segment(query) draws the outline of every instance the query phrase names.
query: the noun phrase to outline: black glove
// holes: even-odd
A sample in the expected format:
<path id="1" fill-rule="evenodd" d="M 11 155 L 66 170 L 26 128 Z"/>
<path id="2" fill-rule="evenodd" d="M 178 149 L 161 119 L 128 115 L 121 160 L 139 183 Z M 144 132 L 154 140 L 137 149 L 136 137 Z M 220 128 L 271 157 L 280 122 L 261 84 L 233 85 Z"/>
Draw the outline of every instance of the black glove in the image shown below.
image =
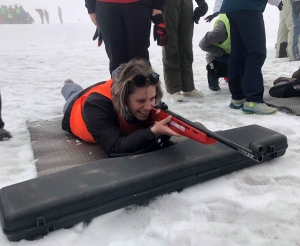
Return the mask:
<path id="1" fill-rule="evenodd" d="M 294 10 L 296 14 L 300 14 L 300 1 L 295 2 L 293 4 Z"/>
<path id="2" fill-rule="evenodd" d="M 100 47 L 103 41 L 102 35 L 99 29 L 97 28 L 93 37 L 93 40 L 96 40 L 98 37 L 98 47 Z"/>
<path id="3" fill-rule="evenodd" d="M 278 9 L 281 11 L 283 7 L 283 5 L 282 1 L 281 1 L 278 6 Z"/>
<path id="4" fill-rule="evenodd" d="M 217 12 L 211 15 L 209 15 L 203 20 L 206 20 L 206 22 L 211 22 L 215 17 L 219 15 L 219 12 Z"/>
<path id="5" fill-rule="evenodd" d="M 208 10 L 208 6 L 206 2 L 204 1 L 206 0 L 196 0 L 196 1 L 198 5 L 198 7 L 196 7 L 193 14 L 193 18 L 195 23 L 198 24 L 198 23 L 200 19 L 200 17 L 204 16 L 207 12 Z"/>
<path id="6" fill-rule="evenodd" d="M 160 46 L 165 46 L 168 40 L 168 38 L 165 25 L 164 22 L 163 16 L 162 14 L 158 14 L 154 16 L 152 16 L 152 20 L 154 24 L 153 34 L 154 40 L 155 41 L 157 41 L 157 45 Z"/>

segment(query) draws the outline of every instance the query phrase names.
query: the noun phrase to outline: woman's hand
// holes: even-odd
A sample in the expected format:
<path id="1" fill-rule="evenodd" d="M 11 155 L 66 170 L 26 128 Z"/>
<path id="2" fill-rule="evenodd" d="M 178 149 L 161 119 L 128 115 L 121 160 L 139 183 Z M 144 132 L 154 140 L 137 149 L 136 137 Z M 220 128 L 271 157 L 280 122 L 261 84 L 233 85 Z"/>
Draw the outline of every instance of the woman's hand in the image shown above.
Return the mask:
<path id="1" fill-rule="evenodd" d="M 173 136 L 180 137 L 181 135 L 173 131 L 168 125 L 171 121 L 172 120 L 172 116 L 171 115 L 169 116 L 163 120 L 159 121 L 154 123 L 154 125 L 151 129 L 152 132 L 155 136 L 156 137 L 163 135 Z"/>
<path id="2" fill-rule="evenodd" d="M 91 13 L 90 16 L 90 18 L 95 25 L 97 27 L 98 27 L 96 15 L 96 13 Z"/>

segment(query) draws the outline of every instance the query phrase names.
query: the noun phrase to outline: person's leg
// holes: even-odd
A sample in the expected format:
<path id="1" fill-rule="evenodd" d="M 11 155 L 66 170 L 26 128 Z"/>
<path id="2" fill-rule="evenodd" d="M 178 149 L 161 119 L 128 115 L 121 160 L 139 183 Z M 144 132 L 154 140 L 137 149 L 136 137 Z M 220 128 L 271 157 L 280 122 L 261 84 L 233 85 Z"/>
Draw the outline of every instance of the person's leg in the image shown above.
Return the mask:
<path id="1" fill-rule="evenodd" d="M 127 49 L 128 59 L 130 60 L 137 57 L 149 60 L 149 54 L 148 49 L 150 45 L 150 41 L 151 19 L 152 11 L 150 7 L 142 3 L 138 2 L 133 2 L 135 3 L 125 4 L 123 14 L 124 21 L 125 26 L 126 38 Z"/>
<path id="2" fill-rule="evenodd" d="M 178 44 L 178 29 L 181 11 L 180 7 L 181 5 L 181 0 L 173 0 L 171 1 L 166 1 L 165 8 L 163 12 L 164 19 L 168 36 L 168 40 L 167 44 L 163 48 L 163 62 L 164 76 L 165 84 L 167 92 L 171 94 L 176 93 L 182 91 L 181 73 L 180 62 L 180 54 Z"/>
<path id="3" fill-rule="evenodd" d="M 288 43 L 287 50 L 289 58 L 289 62 L 290 61 L 300 60 L 300 19 L 299 14 L 295 13 L 293 3 L 292 5 L 293 0 L 288 0 L 286 4 L 285 5 L 286 11 L 285 9 L 286 17 L 286 23 L 288 31 Z M 286 12 L 289 11 L 288 13 Z"/>
<path id="4" fill-rule="evenodd" d="M 263 16 L 261 11 L 239 11 L 232 14 L 234 19 L 240 33 L 241 38 L 247 53 L 247 58 L 245 64 L 243 86 L 243 93 L 246 97 L 246 101 L 251 102 L 263 103 L 263 94 L 264 90 L 263 83 L 263 78 L 262 74 L 261 69 L 264 63 L 266 56 L 266 43 L 265 30 Z"/>
<path id="5" fill-rule="evenodd" d="M 65 112 L 68 107 L 68 106 L 74 97 L 84 89 L 79 85 L 75 83 L 71 82 L 72 83 L 65 83 L 61 90 L 61 94 L 62 94 L 66 101 L 66 102 L 63 108 L 63 113 L 65 113 Z"/>
<path id="6" fill-rule="evenodd" d="M 182 91 L 187 92 L 191 91 L 195 89 L 192 65 L 193 63 L 193 48 L 192 41 L 194 28 L 193 13 L 193 0 L 182 0 L 181 11 L 178 29 L 178 43 L 180 55 L 180 63 L 182 86 Z"/>
<path id="7" fill-rule="evenodd" d="M 280 19 L 279 26 L 277 34 L 276 49 L 276 58 L 280 58 L 287 57 L 287 52 L 286 47 L 287 49 L 288 35 L 288 31 L 285 20 L 285 8 L 281 11 L 280 12 Z M 290 14 L 289 12 L 288 14 Z"/>
<path id="8" fill-rule="evenodd" d="M 123 7 L 124 4 L 113 3 L 101 2 L 96 2 L 96 8 L 97 20 L 103 39 L 105 46 L 106 52 L 110 61 L 109 67 L 110 73 L 118 67 L 123 63 L 129 61 L 129 57 L 127 52 L 127 48 L 126 33 L 123 16 L 122 15 L 124 10 Z"/>
<path id="9" fill-rule="evenodd" d="M 235 19 L 232 13 L 228 13 L 227 16 L 230 22 L 231 47 L 231 51 L 228 62 L 228 83 L 230 92 L 233 100 L 241 100 L 245 99 L 245 97 L 243 93 L 242 84 L 242 72 L 244 64 L 245 48 L 242 40 L 240 34 L 240 32 Z"/>

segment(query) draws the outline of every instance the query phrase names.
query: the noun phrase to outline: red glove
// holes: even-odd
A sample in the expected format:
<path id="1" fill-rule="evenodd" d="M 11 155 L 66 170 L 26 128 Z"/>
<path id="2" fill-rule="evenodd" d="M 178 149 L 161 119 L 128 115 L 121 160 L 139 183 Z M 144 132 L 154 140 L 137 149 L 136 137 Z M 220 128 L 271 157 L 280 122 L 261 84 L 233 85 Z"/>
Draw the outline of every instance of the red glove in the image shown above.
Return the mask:
<path id="1" fill-rule="evenodd" d="M 152 20 L 154 24 L 153 34 L 154 40 L 155 41 L 157 41 L 157 45 L 160 46 L 165 46 L 168 40 L 168 38 L 165 25 L 164 23 L 163 16 L 162 14 L 158 14 L 154 16 L 152 16 Z"/>

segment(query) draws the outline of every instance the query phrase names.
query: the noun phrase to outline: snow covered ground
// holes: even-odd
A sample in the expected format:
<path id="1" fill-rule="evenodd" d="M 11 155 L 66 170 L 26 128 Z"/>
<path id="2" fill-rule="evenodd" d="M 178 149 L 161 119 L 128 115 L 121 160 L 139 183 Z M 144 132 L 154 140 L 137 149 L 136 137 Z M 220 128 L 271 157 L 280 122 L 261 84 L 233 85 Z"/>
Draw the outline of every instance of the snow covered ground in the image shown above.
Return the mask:
<path id="1" fill-rule="evenodd" d="M 199 25 L 195 25 L 194 44 L 194 73 L 196 87 L 204 92 L 205 97 L 199 100 L 192 100 L 187 103 L 176 103 L 167 97 L 164 98 L 170 109 L 193 121 L 199 121 L 211 130 L 223 130 L 253 124 L 257 124 L 285 134 L 288 138 L 289 148 L 283 157 L 188 188 L 182 192 L 165 195 L 155 199 L 146 207 L 133 206 L 129 209 L 121 209 L 96 218 L 87 226 L 81 223 L 70 229 L 58 230 L 37 241 L 22 241 L 18 243 L 12 243 L 7 240 L 4 234 L 0 231 L 0 246 L 19 245 L 30 246 L 71 245 L 148 246 L 231 245 L 277 245 L 284 246 L 300 245 L 300 169 L 299 165 L 300 149 L 299 116 L 284 112 L 269 116 L 248 115 L 241 112 L 229 109 L 230 94 L 226 83 L 221 82 L 221 92 L 213 92 L 207 89 L 205 53 L 198 47 L 199 40 L 210 30 L 213 24 L 204 22 L 202 18 Z M 48 6 L 61 6 L 66 20 L 63 25 L 56 23 L 40 26 L 38 16 L 34 16 L 37 24 L 31 25 L 0 25 L 0 87 L 3 103 L 3 118 L 6 124 L 6 129 L 11 131 L 13 137 L 10 141 L 0 142 L 0 188 L 9 185 L 36 177 L 36 173 L 29 135 L 26 125 L 26 120 L 48 119 L 62 115 L 63 99 L 60 92 L 64 79 L 71 78 L 84 87 L 109 78 L 108 60 L 103 46 L 99 48 L 92 39 L 95 29 L 89 21 L 83 1 L 75 0 L 55 1 L 45 1 L 43 7 L 41 1 L 21 0 L 16 4 L 22 4 L 25 9 L 44 8 Z M 269 6 L 265 13 L 268 55 L 263 70 L 266 91 L 271 87 L 274 80 L 280 76 L 289 76 L 299 68 L 299 62 L 290 62 L 286 59 L 275 59 L 275 47 L 279 16 L 278 8 Z M 151 37 L 150 55 L 152 63 L 157 73 L 162 74 L 161 48 L 155 44 Z M 11 0 L 2 0 L 0 4 L 11 4 Z M 213 1 L 208 1 L 211 7 Z M 74 9 L 76 16 L 72 15 Z"/>

